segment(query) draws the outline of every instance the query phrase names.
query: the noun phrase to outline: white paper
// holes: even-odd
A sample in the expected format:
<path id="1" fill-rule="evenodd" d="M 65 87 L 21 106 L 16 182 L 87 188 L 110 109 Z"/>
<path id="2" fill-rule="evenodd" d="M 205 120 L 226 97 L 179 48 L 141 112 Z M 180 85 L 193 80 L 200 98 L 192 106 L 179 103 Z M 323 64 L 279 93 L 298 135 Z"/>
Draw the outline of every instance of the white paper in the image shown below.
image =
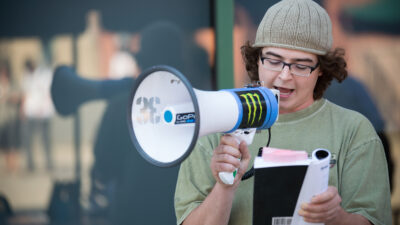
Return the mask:
<path id="1" fill-rule="evenodd" d="M 304 221 L 302 217 L 298 215 L 298 212 L 302 203 L 306 203 L 310 202 L 312 197 L 323 192 L 327 190 L 328 186 L 329 176 L 329 171 L 330 161 L 331 155 L 329 151 L 325 149 L 317 149 L 313 151 L 311 161 L 308 167 L 299 196 L 297 201 L 295 210 L 292 219 L 291 225 L 320 225 L 324 223 L 308 223 Z M 320 154 L 326 157 L 318 157 L 316 156 Z"/>

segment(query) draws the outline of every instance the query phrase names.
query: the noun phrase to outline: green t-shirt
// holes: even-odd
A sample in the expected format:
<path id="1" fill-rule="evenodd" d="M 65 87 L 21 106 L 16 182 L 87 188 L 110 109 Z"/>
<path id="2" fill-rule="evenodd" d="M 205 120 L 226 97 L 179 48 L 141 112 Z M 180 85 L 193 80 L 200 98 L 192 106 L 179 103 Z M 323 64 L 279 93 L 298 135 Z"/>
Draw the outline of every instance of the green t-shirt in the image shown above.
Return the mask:
<path id="1" fill-rule="evenodd" d="M 342 206 L 348 213 L 357 213 L 362 215 L 374 224 L 380 224 L 385 225 L 392 224 L 389 183 L 386 160 L 381 142 L 370 122 L 359 113 L 338 106 L 324 99 L 321 99 L 313 103 L 310 107 L 294 113 L 279 115 L 278 121 L 272 126 L 270 147 L 297 150 L 305 150 L 310 153 L 317 148 L 324 148 L 330 150 L 332 158 L 336 159 L 336 163 L 330 170 L 329 185 L 336 186 L 342 199 Z M 220 134 L 213 134 L 200 138 L 192 153 L 181 165 L 175 195 L 175 208 L 178 224 L 181 224 L 191 211 L 201 204 L 211 191 L 216 181 L 212 175 L 210 165 L 213 149 L 218 146 Z M 234 225 L 252 225 L 253 191 L 254 177 L 241 182 L 235 194 L 229 224 Z M 248 147 L 253 158 L 249 166 L 249 170 L 259 148 L 266 145 L 268 140 L 268 131 L 264 130 L 255 135 L 253 143 Z"/>

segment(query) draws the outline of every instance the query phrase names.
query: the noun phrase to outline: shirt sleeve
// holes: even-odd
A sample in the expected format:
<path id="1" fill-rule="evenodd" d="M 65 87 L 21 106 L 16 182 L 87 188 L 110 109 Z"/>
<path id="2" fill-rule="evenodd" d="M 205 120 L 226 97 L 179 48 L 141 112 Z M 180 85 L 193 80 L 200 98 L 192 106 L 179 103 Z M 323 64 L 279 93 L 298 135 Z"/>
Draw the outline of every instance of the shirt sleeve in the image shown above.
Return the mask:
<path id="1" fill-rule="evenodd" d="M 179 171 L 174 200 L 176 217 L 177 219 L 177 224 L 181 224 L 194 209 L 201 204 L 211 191 L 216 182 L 211 172 L 210 165 L 213 150 L 219 143 L 219 135 L 213 135 L 200 138 L 196 146 L 188 158 L 182 163 Z"/>
<path id="2" fill-rule="evenodd" d="M 387 164 L 382 144 L 372 127 L 367 124 L 364 127 L 362 123 L 357 131 L 354 135 L 350 149 L 347 153 L 345 162 L 343 166 L 342 178 L 339 185 L 342 202 L 342 206 L 347 212 L 359 214 L 363 216 L 376 225 L 392 224 L 390 191 Z"/>

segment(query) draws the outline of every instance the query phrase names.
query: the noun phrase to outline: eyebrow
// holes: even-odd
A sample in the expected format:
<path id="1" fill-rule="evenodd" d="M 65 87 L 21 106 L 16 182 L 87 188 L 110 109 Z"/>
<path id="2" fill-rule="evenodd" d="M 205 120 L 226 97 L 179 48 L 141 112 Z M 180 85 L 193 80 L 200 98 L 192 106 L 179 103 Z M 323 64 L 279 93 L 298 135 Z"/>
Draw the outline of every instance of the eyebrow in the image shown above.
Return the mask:
<path id="1" fill-rule="evenodd" d="M 313 60 L 309 58 L 294 58 L 293 61 L 298 62 L 309 62 L 313 63 Z M 267 51 L 265 54 L 267 57 L 268 55 L 273 56 L 279 58 L 279 59 L 283 59 L 283 57 L 282 56 L 270 51 Z"/>

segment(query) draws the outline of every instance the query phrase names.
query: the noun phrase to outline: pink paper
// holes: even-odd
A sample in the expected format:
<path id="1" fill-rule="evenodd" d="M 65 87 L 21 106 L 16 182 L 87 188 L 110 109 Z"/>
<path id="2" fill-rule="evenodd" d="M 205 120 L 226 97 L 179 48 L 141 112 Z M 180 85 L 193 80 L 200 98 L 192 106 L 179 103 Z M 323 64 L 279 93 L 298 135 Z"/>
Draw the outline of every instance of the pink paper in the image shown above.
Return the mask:
<path id="1" fill-rule="evenodd" d="M 309 157 L 306 151 L 289 150 L 285 149 L 280 149 L 267 147 L 263 147 L 262 156 L 263 160 L 267 162 L 274 162 L 278 163 L 293 162 L 301 160 L 305 160 Z"/>

